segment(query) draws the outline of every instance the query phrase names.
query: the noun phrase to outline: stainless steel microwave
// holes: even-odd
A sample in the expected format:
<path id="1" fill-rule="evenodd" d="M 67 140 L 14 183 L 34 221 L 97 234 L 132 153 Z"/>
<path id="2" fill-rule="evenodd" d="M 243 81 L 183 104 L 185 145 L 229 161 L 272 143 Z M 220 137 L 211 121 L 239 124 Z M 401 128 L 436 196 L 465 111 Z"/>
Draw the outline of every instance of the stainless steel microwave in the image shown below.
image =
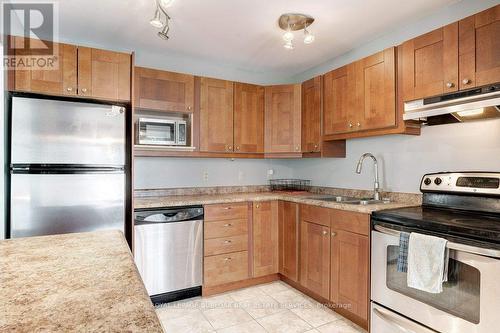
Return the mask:
<path id="1" fill-rule="evenodd" d="M 138 118 L 138 143 L 148 145 L 165 145 L 186 146 L 187 142 L 187 122 L 183 120 L 154 118 Z"/>

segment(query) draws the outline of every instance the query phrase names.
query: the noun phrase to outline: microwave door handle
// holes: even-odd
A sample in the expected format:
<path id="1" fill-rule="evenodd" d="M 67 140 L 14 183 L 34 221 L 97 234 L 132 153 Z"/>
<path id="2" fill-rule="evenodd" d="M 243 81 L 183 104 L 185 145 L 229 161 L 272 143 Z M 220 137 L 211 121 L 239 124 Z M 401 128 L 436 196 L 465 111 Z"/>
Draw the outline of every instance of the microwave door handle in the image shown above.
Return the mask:
<path id="1" fill-rule="evenodd" d="M 500 250 L 490 249 L 478 247 L 470 245 L 463 244 L 451 242 L 447 242 L 446 247 L 452 250 L 469 253 L 477 255 L 492 257 L 493 258 L 500 259 Z M 375 230 L 387 235 L 394 236 L 399 238 L 400 233 L 399 231 L 384 227 L 379 225 L 375 225 L 374 228 Z"/>
<path id="2" fill-rule="evenodd" d="M 398 318 L 394 316 L 389 312 L 388 311 L 377 308 L 372 308 L 374 314 L 375 314 L 384 321 L 395 327 L 401 331 L 405 333 L 427 333 L 431 332 L 431 331 L 425 328 L 418 329 L 416 330 L 413 326 L 412 328 L 408 327 L 406 322 L 402 319 Z"/>

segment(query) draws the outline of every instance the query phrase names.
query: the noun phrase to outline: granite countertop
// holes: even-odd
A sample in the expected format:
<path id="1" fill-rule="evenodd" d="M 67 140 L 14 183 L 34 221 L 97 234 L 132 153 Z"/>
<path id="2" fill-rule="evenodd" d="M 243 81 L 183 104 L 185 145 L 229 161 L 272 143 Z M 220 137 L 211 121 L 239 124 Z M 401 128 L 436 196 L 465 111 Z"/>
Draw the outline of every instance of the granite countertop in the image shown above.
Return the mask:
<path id="1" fill-rule="evenodd" d="M 402 200 L 394 200 L 388 203 L 373 204 L 367 205 L 359 205 L 313 199 L 316 196 L 322 196 L 323 194 L 304 192 L 293 193 L 281 192 L 255 192 L 251 193 L 206 194 L 186 195 L 151 196 L 139 197 L 134 198 L 134 209 L 197 205 L 215 204 L 254 201 L 282 200 L 319 206 L 362 213 L 370 213 L 378 210 L 405 207 L 414 206 L 420 204 L 410 200 L 404 195 L 399 198 Z M 338 195 L 345 195 L 342 192 Z"/>
<path id="2" fill-rule="evenodd" d="M 78 331 L 121 332 L 162 332 L 162 327 L 134 263 L 130 251 L 122 233 L 118 231 L 98 231 L 100 232 L 80 233 L 23 238 L 0 241 L 0 331 L 31 332 L 74 332 Z"/>

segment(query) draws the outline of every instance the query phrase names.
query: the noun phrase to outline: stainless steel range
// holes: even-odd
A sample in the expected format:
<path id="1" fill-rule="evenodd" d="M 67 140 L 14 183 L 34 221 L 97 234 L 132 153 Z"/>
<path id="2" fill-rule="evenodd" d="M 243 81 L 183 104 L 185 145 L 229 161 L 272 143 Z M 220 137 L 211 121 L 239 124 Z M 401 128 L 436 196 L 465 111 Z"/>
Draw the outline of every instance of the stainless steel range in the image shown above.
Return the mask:
<path id="1" fill-rule="evenodd" d="M 376 333 L 409 332 L 482 333 L 499 332 L 500 293 L 500 173 L 462 172 L 464 173 L 441 173 L 425 175 L 420 183 L 423 194 L 423 205 L 414 207 L 386 210 L 373 213 L 372 218 L 371 299 L 371 332 Z M 443 282 L 443 292 L 435 294 L 407 287 L 407 273 L 398 271 L 397 264 L 399 249 L 400 232 L 414 232 L 441 237 L 448 240 L 449 256 L 447 282 Z"/>

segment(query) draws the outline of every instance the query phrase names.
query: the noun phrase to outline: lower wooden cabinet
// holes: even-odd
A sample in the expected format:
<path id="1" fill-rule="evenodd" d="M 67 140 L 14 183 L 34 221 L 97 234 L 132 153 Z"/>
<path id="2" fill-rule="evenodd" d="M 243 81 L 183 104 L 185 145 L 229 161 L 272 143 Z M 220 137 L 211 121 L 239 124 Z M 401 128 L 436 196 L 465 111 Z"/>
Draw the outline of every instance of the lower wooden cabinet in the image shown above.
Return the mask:
<path id="1" fill-rule="evenodd" d="M 253 277 L 259 277 L 279 272 L 278 271 L 278 201 L 268 201 L 264 202 L 253 202 L 253 221 L 252 225 L 253 237 Z"/>
<path id="2" fill-rule="evenodd" d="M 279 227 L 279 273 L 293 281 L 298 281 L 298 247 L 299 235 L 298 204 L 284 201 L 279 201 L 279 209 L 278 213 Z"/>
<path id="3" fill-rule="evenodd" d="M 204 286 L 209 287 L 246 279 L 248 278 L 248 251 L 242 251 L 240 252 L 235 252 L 205 257 L 204 260 Z"/>
<path id="4" fill-rule="evenodd" d="M 302 222 L 300 226 L 301 231 L 300 248 L 300 284 L 316 294 L 327 299 L 330 294 L 330 228 L 318 224 L 306 222 Z"/>
<path id="5" fill-rule="evenodd" d="M 368 320 L 369 292 L 369 267 L 370 263 L 369 234 L 369 215 L 342 211 L 338 211 L 339 214 L 332 213 L 331 248 L 331 263 L 330 300 L 335 303 L 347 307 L 344 309 L 364 320 Z M 363 228 L 360 227 L 363 222 Z"/>

